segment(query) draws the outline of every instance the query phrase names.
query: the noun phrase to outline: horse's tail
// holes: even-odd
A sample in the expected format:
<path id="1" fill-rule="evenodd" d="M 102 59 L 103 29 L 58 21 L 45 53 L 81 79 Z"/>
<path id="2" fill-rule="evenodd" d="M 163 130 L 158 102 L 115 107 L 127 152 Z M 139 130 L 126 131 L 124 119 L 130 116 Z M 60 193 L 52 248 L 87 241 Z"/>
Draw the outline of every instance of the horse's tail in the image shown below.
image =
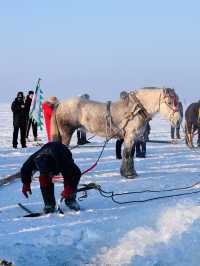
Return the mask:
<path id="1" fill-rule="evenodd" d="M 55 107 L 51 117 L 51 124 L 50 129 L 51 141 L 57 141 L 62 142 L 62 137 L 59 130 L 57 117 L 56 115 L 57 107 Z"/>

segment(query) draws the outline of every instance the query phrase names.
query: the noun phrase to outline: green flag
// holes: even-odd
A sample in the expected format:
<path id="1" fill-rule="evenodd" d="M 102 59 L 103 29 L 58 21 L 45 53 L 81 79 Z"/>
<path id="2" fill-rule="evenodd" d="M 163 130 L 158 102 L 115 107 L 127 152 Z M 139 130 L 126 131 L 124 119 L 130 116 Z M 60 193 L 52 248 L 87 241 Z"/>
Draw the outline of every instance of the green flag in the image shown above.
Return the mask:
<path id="1" fill-rule="evenodd" d="M 41 131 L 43 128 L 43 112 L 42 108 L 43 96 L 43 92 L 40 87 L 40 83 L 41 79 L 39 78 L 37 83 L 33 99 L 32 100 L 29 114 L 29 118 L 33 118 L 31 119 L 35 122 L 37 122 L 38 126 L 40 129 Z"/>

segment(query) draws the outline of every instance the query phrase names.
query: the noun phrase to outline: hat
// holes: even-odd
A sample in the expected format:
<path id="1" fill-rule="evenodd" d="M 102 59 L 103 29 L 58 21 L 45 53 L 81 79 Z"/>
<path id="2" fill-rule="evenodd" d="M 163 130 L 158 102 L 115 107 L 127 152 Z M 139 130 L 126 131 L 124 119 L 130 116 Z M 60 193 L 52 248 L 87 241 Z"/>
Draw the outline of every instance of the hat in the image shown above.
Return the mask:
<path id="1" fill-rule="evenodd" d="M 88 100 L 90 99 L 89 93 L 88 95 L 87 93 L 82 95 L 81 94 L 81 98 Z"/>
<path id="2" fill-rule="evenodd" d="M 41 175 L 47 173 L 52 172 L 54 168 L 55 162 L 51 155 L 44 153 L 46 154 L 41 153 L 43 154 L 39 154 L 34 160 L 36 167 L 40 173 Z"/>
<path id="3" fill-rule="evenodd" d="M 50 96 L 47 101 L 52 104 L 57 104 L 58 102 L 58 100 L 56 96 Z"/>
<path id="4" fill-rule="evenodd" d="M 30 95 L 34 94 L 34 91 L 30 90 L 28 93 L 28 95 Z"/>
<path id="5" fill-rule="evenodd" d="M 126 91 L 122 91 L 120 94 L 120 98 L 123 100 L 124 100 L 128 97 L 128 93 Z"/>
<path id="6" fill-rule="evenodd" d="M 24 96 L 23 92 L 19 91 L 17 94 L 17 97 L 19 97 L 23 98 Z"/>

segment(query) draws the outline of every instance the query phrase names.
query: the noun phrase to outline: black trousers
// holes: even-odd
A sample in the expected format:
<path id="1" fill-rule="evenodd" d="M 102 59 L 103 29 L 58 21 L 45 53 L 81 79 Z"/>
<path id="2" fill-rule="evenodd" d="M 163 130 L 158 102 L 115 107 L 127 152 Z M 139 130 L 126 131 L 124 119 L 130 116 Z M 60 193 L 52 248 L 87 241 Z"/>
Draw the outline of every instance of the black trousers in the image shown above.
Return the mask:
<path id="1" fill-rule="evenodd" d="M 20 131 L 20 139 L 22 147 L 26 146 L 26 125 L 22 125 L 20 126 L 14 126 L 13 135 L 13 142 L 12 140 L 13 147 L 17 147 L 18 143 L 18 139 L 19 129 Z"/>
<path id="2" fill-rule="evenodd" d="M 175 132 L 176 130 L 176 137 L 179 138 L 180 138 L 180 126 L 176 127 L 176 128 L 172 126 L 171 127 L 171 139 L 174 139 Z"/>
<path id="3" fill-rule="evenodd" d="M 136 157 L 140 155 L 141 153 L 145 155 L 146 153 L 146 142 L 139 141 L 137 142 L 133 145 L 132 153 L 134 157 L 135 152 L 136 150 Z"/>
<path id="4" fill-rule="evenodd" d="M 132 153 L 133 157 L 136 151 L 136 157 L 140 155 L 141 153 L 145 155 L 146 153 L 146 142 L 138 141 L 136 141 L 133 146 L 132 151 Z M 121 148 L 123 143 L 123 139 L 117 139 L 116 144 L 116 158 L 118 159 L 122 159 L 121 150 Z"/>
<path id="5" fill-rule="evenodd" d="M 37 138 L 37 123 L 35 122 L 31 119 L 30 120 L 29 118 L 28 123 L 26 134 L 26 138 L 28 138 L 31 126 L 32 126 L 32 130 L 34 138 Z"/>

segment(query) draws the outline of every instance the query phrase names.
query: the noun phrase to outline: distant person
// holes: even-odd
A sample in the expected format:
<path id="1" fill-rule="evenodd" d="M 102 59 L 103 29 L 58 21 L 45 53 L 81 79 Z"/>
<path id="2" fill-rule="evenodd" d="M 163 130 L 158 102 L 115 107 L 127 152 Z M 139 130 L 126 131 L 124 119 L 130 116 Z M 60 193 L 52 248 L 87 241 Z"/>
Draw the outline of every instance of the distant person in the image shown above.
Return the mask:
<path id="1" fill-rule="evenodd" d="M 49 98 L 49 99 L 43 102 L 42 105 L 44 116 L 44 117 L 46 128 L 47 133 L 48 141 L 51 141 L 51 134 L 50 127 L 52 114 L 54 109 L 59 103 L 58 99 L 56 98 L 58 97 L 52 96 L 50 97 Z"/>
<path id="2" fill-rule="evenodd" d="M 13 102 L 12 101 L 11 109 L 13 113 L 13 128 L 14 126 L 13 133 L 13 138 L 12 142 L 13 148 L 17 148 L 18 142 L 18 134 L 20 129 L 20 139 L 22 148 L 26 148 L 26 125 L 27 119 L 25 109 L 24 95 L 23 92 L 19 91 L 17 94 L 17 96 Z"/>
<path id="3" fill-rule="evenodd" d="M 178 124 L 177 127 L 175 127 L 171 125 L 171 139 L 174 139 L 175 137 L 175 132 L 176 134 L 176 138 L 179 139 L 181 138 L 180 133 L 180 126 L 182 122 L 183 116 L 183 107 L 181 101 L 180 103 L 179 101 L 178 106 L 180 113 L 180 119 Z"/>
<path id="4" fill-rule="evenodd" d="M 145 158 L 146 156 L 146 143 L 149 139 L 150 129 L 151 129 L 149 123 L 150 122 L 146 122 L 146 123 L 138 133 L 135 138 L 134 143 L 132 149 L 132 153 L 133 157 L 134 155 L 138 158 Z M 123 139 L 117 139 L 116 144 L 116 159 L 122 159 L 121 150 L 122 145 L 124 141 Z"/>
<path id="5" fill-rule="evenodd" d="M 146 122 L 145 127 L 144 125 L 144 129 L 143 127 L 140 133 L 139 131 L 139 136 L 137 137 L 136 135 L 135 143 L 133 149 L 133 155 L 134 155 L 136 151 L 136 157 L 141 158 L 145 158 L 146 156 L 146 143 L 149 139 L 150 130 L 151 130 L 149 122 Z"/>
<path id="6" fill-rule="evenodd" d="M 28 193 L 32 195 L 31 186 L 31 182 L 32 176 L 34 172 L 39 171 L 40 173 L 39 179 L 40 187 L 44 203 L 44 213 L 51 213 L 55 211 L 56 202 L 55 198 L 54 189 L 54 184 L 52 181 L 52 177 L 61 173 L 63 177 L 64 181 L 64 189 L 61 195 L 65 200 L 65 204 L 71 209 L 76 211 L 80 210 L 80 206 L 76 200 L 76 193 L 80 178 L 81 174 L 79 167 L 75 164 L 70 151 L 66 146 L 59 142 L 49 142 L 43 146 L 43 147 L 33 154 L 26 160 L 21 169 L 21 178 L 23 185 L 22 189 L 22 193 L 28 198 Z"/>
<path id="7" fill-rule="evenodd" d="M 30 109 L 32 101 L 34 95 L 34 91 L 30 90 L 28 93 L 28 94 L 25 101 L 25 107 L 27 118 L 27 122 L 26 139 L 28 140 L 30 129 L 32 126 L 33 137 L 34 135 L 34 141 L 38 141 L 38 133 L 37 129 L 38 125 L 33 119 L 29 117 Z"/>
<path id="8" fill-rule="evenodd" d="M 81 127 L 82 128 L 77 129 L 77 144 L 79 145 L 83 145 L 91 142 L 87 140 L 86 131 L 85 129 Z M 90 99 L 90 96 L 88 94 L 84 94 L 80 96 L 82 98 L 88 100 Z"/>

